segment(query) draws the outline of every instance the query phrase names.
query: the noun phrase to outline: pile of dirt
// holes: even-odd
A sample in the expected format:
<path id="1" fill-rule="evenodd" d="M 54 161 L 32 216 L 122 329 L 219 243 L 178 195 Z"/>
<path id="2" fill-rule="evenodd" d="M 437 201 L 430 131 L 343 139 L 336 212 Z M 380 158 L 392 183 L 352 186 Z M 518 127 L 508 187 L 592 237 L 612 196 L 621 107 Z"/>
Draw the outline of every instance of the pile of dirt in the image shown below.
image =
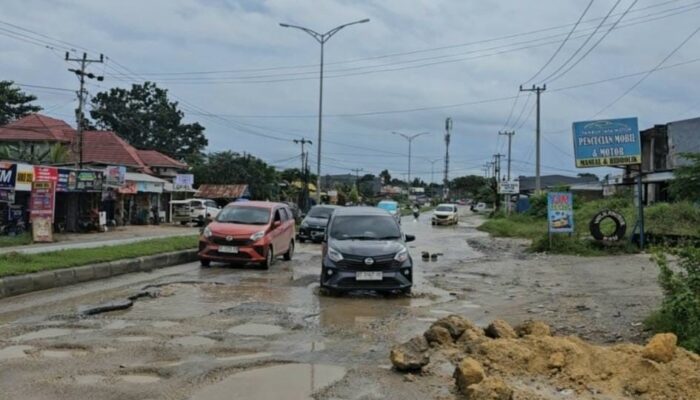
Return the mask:
<path id="1" fill-rule="evenodd" d="M 600 346 L 588 343 L 575 336 L 552 337 L 550 327 L 543 322 L 529 321 L 514 328 L 504 321 L 496 320 L 484 329 L 456 314 L 435 321 L 425 333 L 393 348 L 390 357 L 396 370 L 415 373 L 427 379 L 441 376 L 456 397 L 472 400 L 524 400 L 574 398 L 579 399 L 700 399 L 700 356 L 676 347 L 676 337 L 672 334 L 655 335 L 646 346 L 627 344 Z"/>

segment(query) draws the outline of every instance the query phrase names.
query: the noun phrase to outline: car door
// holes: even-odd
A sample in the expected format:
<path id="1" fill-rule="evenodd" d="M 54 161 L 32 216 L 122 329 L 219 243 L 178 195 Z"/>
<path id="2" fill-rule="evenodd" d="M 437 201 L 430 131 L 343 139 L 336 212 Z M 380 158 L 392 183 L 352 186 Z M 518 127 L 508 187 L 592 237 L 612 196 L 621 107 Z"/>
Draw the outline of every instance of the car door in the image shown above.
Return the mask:
<path id="1" fill-rule="evenodd" d="M 273 212 L 272 219 L 273 217 L 272 229 L 270 233 L 271 238 L 270 238 L 276 255 L 283 254 L 286 250 L 287 244 L 283 244 L 284 234 L 283 236 L 284 229 L 284 225 L 283 214 L 281 208 L 276 208 Z"/>
<path id="2" fill-rule="evenodd" d="M 283 209 L 287 216 L 287 220 L 285 222 L 284 238 L 287 243 L 291 242 L 295 236 L 295 219 L 293 213 L 289 207 L 284 207 Z"/>

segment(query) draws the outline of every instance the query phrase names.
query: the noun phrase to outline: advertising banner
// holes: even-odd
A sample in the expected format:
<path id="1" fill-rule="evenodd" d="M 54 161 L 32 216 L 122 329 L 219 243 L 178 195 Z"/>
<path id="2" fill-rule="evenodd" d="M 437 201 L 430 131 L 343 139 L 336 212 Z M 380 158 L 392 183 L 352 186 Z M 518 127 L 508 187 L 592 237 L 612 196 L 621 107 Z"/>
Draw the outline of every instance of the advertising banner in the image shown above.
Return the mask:
<path id="1" fill-rule="evenodd" d="M 499 194 L 519 194 L 520 189 L 519 188 L 519 181 L 515 180 L 510 180 L 512 181 L 501 181 L 499 182 L 498 191 Z"/>
<path id="2" fill-rule="evenodd" d="M 640 136 L 637 118 L 623 118 L 618 119 L 577 122 L 573 123 L 574 149 L 576 164 L 578 168 L 615 166 L 641 163 L 641 151 Z"/>
<path id="3" fill-rule="evenodd" d="M 124 185 L 125 181 L 126 171 L 126 167 L 120 166 L 108 166 L 105 170 L 105 185 L 112 187 L 120 187 Z"/>
<path id="4" fill-rule="evenodd" d="M 35 181 L 32 185 L 32 189 L 30 201 L 30 215 L 33 222 L 35 217 L 45 217 L 51 220 L 53 219 L 55 200 L 55 187 L 54 182 L 48 181 Z"/>
<path id="5" fill-rule="evenodd" d="M 32 187 L 32 183 L 34 180 L 34 166 L 27 164 L 16 164 L 17 169 L 15 185 L 15 191 L 31 191 Z"/>
<path id="6" fill-rule="evenodd" d="M 0 189 L 6 189 L 13 190 L 15 189 L 16 175 L 16 164 L 10 163 L 0 163 Z"/>
<path id="7" fill-rule="evenodd" d="M 574 230 L 573 196 L 573 194 L 569 192 L 550 192 L 549 191 L 547 201 L 548 229 L 550 233 L 572 233 Z"/>
<path id="8" fill-rule="evenodd" d="M 76 176 L 76 185 L 75 190 L 80 191 L 102 191 L 103 177 L 103 171 L 83 170 L 78 170 Z M 70 187 L 70 181 L 69 183 L 69 189 Z"/>
<path id="9" fill-rule="evenodd" d="M 118 192 L 122 194 L 135 194 L 137 193 L 137 189 L 136 182 L 132 181 L 125 181 L 127 182 L 123 186 L 118 189 Z"/>
<path id="10" fill-rule="evenodd" d="M 32 231 L 33 241 L 37 243 L 44 242 L 53 242 L 52 229 L 52 221 L 50 217 L 36 216 L 32 221 Z"/>
<path id="11" fill-rule="evenodd" d="M 177 174 L 175 178 L 173 187 L 174 191 L 187 191 L 191 190 L 194 183 L 194 178 L 193 174 Z"/>
<path id="12" fill-rule="evenodd" d="M 37 181 L 49 181 L 54 182 L 54 186 L 58 180 L 58 169 L 54 167 L 34 166 L 34 179 Z"/>
<path id="13" fill-rule="evenodd" d="M 57 171 L 57 175 L 56 192 L 66 192 L 70 191 L 75 190 L 76 173 L 72 170 L 68 169 L 63 169 L 59 168 Z"/>

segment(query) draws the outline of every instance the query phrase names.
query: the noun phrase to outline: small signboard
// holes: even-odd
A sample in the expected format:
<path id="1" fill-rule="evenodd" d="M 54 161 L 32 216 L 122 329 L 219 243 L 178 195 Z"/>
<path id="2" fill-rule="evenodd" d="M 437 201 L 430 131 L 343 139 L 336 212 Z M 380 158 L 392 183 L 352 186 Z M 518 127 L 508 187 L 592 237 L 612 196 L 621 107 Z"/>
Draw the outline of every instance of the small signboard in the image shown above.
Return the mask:
<path id="1" fill-rule="evenodd" d="M 105 185 L 109 187 L 120 187 L 124 185 L 126 173 L 126 167 L 122 166 L 107 166 L 105 169 Z"/>
<path id="2" fill-rule="evenodd" d="M 640 137 L 637 118 L 622 118 L 618 119 L 577 122 L 573 123 L 574 149 L 576 164 L 576 168 L 599 167 L 604 167 L 635 164 L 641 164 L 641 150 Z"/>
<path id="3" fill-rule="evenodd" d="M 548 230 L 551 233 L 572 233 L 574 229 L 573 193 L 568 192 L 549 192 L 547 200 Z"/>
<path id="4" fill-rule="evenodd" d="M 173 187 L 174 191 L 188 191 L 192 190 L 192 187 L 194 183 L 194 174 L 176 174 Z"/>
<path id="5" fill-rule="evenodd" d="M 32 219 L 32 231 L 33 241 L 37 243 L 46 242 L 53 242 L 52 229 L 52 220 L 50 217 L 38 216 Z"/>
<path id="6" fill-rule="evenodd" d="M 2 162 L 4 163 L 0 163 L 0 188 L 4 189 L 15 190 L 16 170 L 16 164 Z"/>
<path id="7" fill-rule="evenodd" d="M 36 217 L 46 217 L 52 220 L 53 219 L 55 200 L 55 184 L 51 181 L 34 181 L 32 187 L 30 205 L 30 214 L 32 220 Z"/>
<path id="8" fill-rule="evenodd" d="M 499 182 L 498 191 L 499 194 L 519 194 L 520 191 L 519 186 L 519 181 L 515 180 L 510 180 L 512 181 L 501 181 Z"/>

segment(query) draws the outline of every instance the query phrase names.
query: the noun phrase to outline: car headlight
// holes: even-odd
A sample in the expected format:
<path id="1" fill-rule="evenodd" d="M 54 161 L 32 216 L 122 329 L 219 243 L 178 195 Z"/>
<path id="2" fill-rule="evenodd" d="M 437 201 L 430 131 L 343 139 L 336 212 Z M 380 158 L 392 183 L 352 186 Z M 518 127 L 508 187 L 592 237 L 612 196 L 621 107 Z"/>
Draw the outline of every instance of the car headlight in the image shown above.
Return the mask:
<path id="1" fill-rule="evenodd" d="M 262 239 L 265 235 L 265 231 L 260 231 L 255 233 L 250 236 L 250 240 L 255 241 Z"/>
<path id="2" fill-rule="evenodd" d="M 343 260 L 343 257 L 341 253 L 334 249 L 330 247 L 328 249 L 328 256 L 331 261 L 336 262 Z"/>
<path id="3" fill-rule="evenodd" d="M 402 263 L 407 260 L 409 256 L 407 248 L 404 247 L 404 248 L 395 254 L 394 260 Z"/>
<path id="4" fill-rule="evenodd" d="M 299 226 L 302 228 L 307 228 L 309 226 L 307 222 L 306 221 L 302 221 L 301 225 Z"/>
<path id="5" fill-rule="evenodd" d="M 210 228 L 208 226 L 203 229 L 203 236 L 206 238 L 210 238 L 212 235 L 213 234 Z"/>

